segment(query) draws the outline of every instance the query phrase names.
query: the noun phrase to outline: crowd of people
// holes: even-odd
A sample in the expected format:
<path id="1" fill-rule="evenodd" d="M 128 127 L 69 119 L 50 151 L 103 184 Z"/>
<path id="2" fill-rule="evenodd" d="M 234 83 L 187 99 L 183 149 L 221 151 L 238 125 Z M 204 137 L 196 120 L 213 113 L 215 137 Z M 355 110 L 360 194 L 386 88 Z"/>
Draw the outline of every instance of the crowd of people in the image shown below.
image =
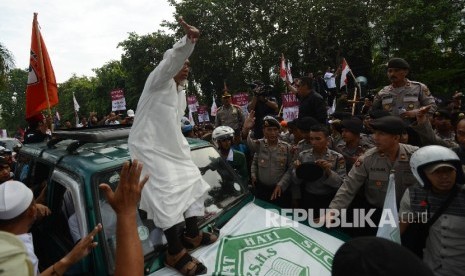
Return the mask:
<path id="1" fill-rule="evenodd" d="M 163 60 L 149 76 L 135 113 L 129 109 L 124 122 L 132 125 L 128 143 L 132 159 L 141 161 L 123 167 L 121 183 L 114 195 L 107 185 L 101 185 L 118 217 L 118 233 L 125 233 L 126 240 L 118 240 L 116 264 L 118 271 L 131 271 L 122 265 L 130 262 L 126 259 L 130 254 L 132 267 L 143 268 L 140 244 L 131 242 L 127 237 L 137 238 L 133 206 L 141 199 L 139 208 L 145 210 L 158 227 L 162 228 L 169 244 L 165 264 L 185 275 L 196 275 L 206 273 L 207 269 L 201 262 L 190 255 L 188 250 L 215 242 L 218 237 L 213 233 L 202 232 L 197 225 L 197 217 L 204 214 L 203 202 L 208 186 L 190 157 L 190 150 L 185 138 L 202 139 L 212 142 L 222 157 L 237 172 L 256 198 L 273 203 L 282 208 L 301 208 L 309 211 L 317 221 L 331 221 L 333 212 L 321 213 L 325 209 L 340 210 L 357 209 L 374 210 L 372 218 L 376 225 L 381 216 L 391 173 L 395 178 L 395 188 L 403 245 L 418 255 L 435 275 L 463 275 L 465 267 L 465 194 L 463 190 L 465 157 L 465 112 L 461 106 L 461 92 L 456 92 L 450 102 L 438 104 L 426 84 L 407 79 L 410 69 L 409 64 L 403 58 L 392 58 L 387 65 L 387 77 L 391 83 L 372 96 L 366 96 L 357 108 L 349 108 L 355 104 L 336 92 L 334 81 L 335 72 L 330 68 L 323 74 L 303 76 L 288 84 L 299 100 L 299 116 L 294 120 L 287 122 L 280 117 L 278 105 L 275 98 L 255 92 L 248 108 L 248 115 L 244 115 L 240 107 L 233 105 L 229 91 L 222 91 L 222 105 L 218 110 L 214 124 L 193 124 L 183 116 L 186 105 L 184 86 L 190 69 L 189 58 L 199 37 L 199 30 L 179 19 L 187 35 L 165 53 Z M 21 182 L 11 181 L 10 164 L 7 156 L 0 158 L 2 183 L 0 187 L 0 230 L 17 235 L 25 244 L 35 271 L 37 269 L 27 231 L 37 217 L 38 208 L 44 216 L 48 211 Z M 98 225 L 87 237 L 82 239 L 71 252 L 42 274 L 60 275 L 74 262 L 83 257 L 94 247 L 93 236 L 102 228 Z M 42 141 L 51 135 L 46 118 L 41 115 L 30 120 L 30 128 L 25 135 L 25 144 Z M 99 121 L 95 115 L 80 120 L 78 127 L 123 123 L 112 113 Z M 342 229 L 352 237 L 376 235 L 377 227 Z M 430 218 L 421 228 L 416 222 L 407 219 L 411 214 L 418 216 L 426 211 Z M 336 96 L 344 105 L 335 113 L 328 115 L 328 107 Z M 425 236 L 422 245 L 416 245 L 415 237 Z M 139 181 L 141 173 L 149 177 Z M 129 274 L 135 274 L 138 270 L 132 270 Z M 162 115 L 166 120 L 157 120 Z"/>

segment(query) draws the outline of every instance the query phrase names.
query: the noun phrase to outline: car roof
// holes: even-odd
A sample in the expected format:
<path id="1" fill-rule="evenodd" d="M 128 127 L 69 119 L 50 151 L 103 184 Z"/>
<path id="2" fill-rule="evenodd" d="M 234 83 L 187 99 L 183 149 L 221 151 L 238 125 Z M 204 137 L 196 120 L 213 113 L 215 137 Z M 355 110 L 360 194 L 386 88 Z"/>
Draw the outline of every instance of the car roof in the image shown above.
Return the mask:
<path id="1" fill-rule="evenodd" d="M 86 174 L 92 174 L 99 171 L 104 171 L 113 168 L 121 166 L 123 162 L 130 159 L 127 140 L 130 131 L 130 127 L 120 127 L 88 128 L 84 129 L 60 130 L 54 132 L 52 141 L 24 145 L 20 152 L 37 158 L 44 162 L 50 163 L 56 166 L 65 168 L 72 171 L 82 171 Z M 209 142 L 203 140 L 188 138 L 188 142 L 192 150 L 212 146 Z"/>
<path id="2" fill-rule="evenodd" d="M 14 146 L 19 145 L 17 144 L 22 145 L 22 144 L 18 139 L 14 138 L 0 138 L 0 144 L 1 146 L 5 145 L 5 147 L 11 150 L 13 150 Z"/>

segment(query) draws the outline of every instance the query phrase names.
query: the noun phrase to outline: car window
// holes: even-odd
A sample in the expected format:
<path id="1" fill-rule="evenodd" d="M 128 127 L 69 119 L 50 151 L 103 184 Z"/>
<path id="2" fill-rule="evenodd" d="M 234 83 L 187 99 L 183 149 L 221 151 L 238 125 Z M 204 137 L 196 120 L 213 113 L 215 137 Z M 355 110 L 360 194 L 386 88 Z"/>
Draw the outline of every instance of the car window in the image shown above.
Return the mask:
<path id="1" fill-rule="evenodd" d="M 205 217 L 199 221 L 202 223 L 215 218 L 225 209 L 226 209 L 242 196 L 246 191 L 242 185 L 239 176 L 233 170 L 219 155 L 217 151 L 212 147 L 206 147 L 191 151 L 192 158 L 194 162 L 199 168 L 204 179 L 211 187 L 205 202 Z M 142 244 L 145 257 L 156 255 L 166 242 L 161 229 L 156 228 L 152 220 L 147 219 L 146 213 L 142 210 L 138 210 L 138 215 L 137 220 L 139 236 Z M 98 202 L 101 220 L 105 237 L 105 248 L 109 255 L 109 270 L 113 271 L 114 267 L 116 234 L 116 215 L 105 198 L 103 192 L 99 191 Z M 99 174 L 95 177 L 95 183 L 96 187 L 101 183 L 108 183 L 114 191 L 119 183 L 121 166 L 110 171 Z"/>

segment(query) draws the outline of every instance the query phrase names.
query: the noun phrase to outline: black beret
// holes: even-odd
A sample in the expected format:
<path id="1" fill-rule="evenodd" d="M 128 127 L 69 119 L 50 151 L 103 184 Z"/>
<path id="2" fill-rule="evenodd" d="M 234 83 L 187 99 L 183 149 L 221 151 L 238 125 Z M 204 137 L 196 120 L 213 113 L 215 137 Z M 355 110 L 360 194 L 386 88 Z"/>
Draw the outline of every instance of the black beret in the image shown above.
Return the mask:
<path id="1" fill-rule="evenodd" d="M 388 64 L 388 68 L 393 68 L 408 69 L 410 68 L 409 64 L 404 59 L 400 58 L 393 58 L 389 60 Z"/>
<path id="2" fill-rule="evenodd" d="M 296 174 L 297 178 L 308 181 L 312 182 L 317 180 L 321 178 L 323 176 L 324 172 L 323 168 L 318 165 L 314 162 L 310 162 L 306 162 L 302 163 L 299 167 L 296 168 Z"/>
<path id="3" fill-rule="evenodd" d="M 279 130 L 281 127 L 281 126 L 277 119 L 271 116 L 265 116 L 263 119 L 263 127 L 277 127 Z"/>
<path id="4" fill-rule="evenodd" d="M 343 120 L 342 123 L 342 128 L 345 129 L 349 130 L 351 132 L 356 134 L 360 134 L 363 130 L 363 123 L 360 119 L 356 118 L 350 118 L 352 119 Z"/>
<path id="5" fill-rule="evenodd" d="M 338 111 L 331 114 L 331 118 L 336 119 L 342 120 L 346 119 L 350 119 L 352 116 L 352 114 L 348 112 L 340 112 Z"/>
<path id="6" fill-rule="evenodd" d="M 307 117 L 299 118 L 296 125 L 298 129 L 305 131 L 310 131 L 311 127 L 319 123 L 317 120 L 312 117 L 308 117 L 310 116 Z"/>
<path id="7" fill-rule="evenodd" d="M 438 110 L 434 113 L 433 117 L 442 117 L 446 119 L 451 119 L 451 115 L 449 111 L 444 109 L 440 109 Z"/>
<path id="8" fill-rule="evenodd" d="M 2 156 L 0 156 L 0 165 L 8 165 L 8 162 L 6 158 Z"/>
<path id="9" fill-rule="evenodd" d="M 405 132 L 406 128 L 406 126 L 404 122 L 400 117 L 396 116 L 386 116 L 370 121 L 370 125 L 373 129 L 374 130 L 382 131 L 386 133 L 392 134 L 399 135 Z"/>
<path id="10" fill-rule="evenodd" d="M 369 110 L 369 115 L 371 119 L 377 119 L 383 117 L 392 115 L 387 111 L 385 110 L 371 110 L 370 112 Z"/>
<path id="11" fill-rule="evenodd" d="M 359 237 L 351 240 L 342 245 L 337 251 L 333 259 L 332 272 L 332 276 L 350 276 L 354 275 L 361 276 L 385 275 L 408 276 L 433 276 L 432 272 L 423 261 L 407 249 L 393 242 L 383 238 L 373 237 Z"/>

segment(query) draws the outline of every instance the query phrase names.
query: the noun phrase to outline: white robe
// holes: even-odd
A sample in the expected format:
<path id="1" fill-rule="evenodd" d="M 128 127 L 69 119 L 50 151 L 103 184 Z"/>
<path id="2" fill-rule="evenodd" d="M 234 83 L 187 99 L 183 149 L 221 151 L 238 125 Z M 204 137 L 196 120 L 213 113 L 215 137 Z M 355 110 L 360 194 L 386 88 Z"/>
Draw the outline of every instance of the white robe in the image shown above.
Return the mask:
<path id="1" fill-rule="evenodd" d="M 181 131 L 181 121 L 186 105 L 185 91 L 179 91 L 173 78 L 182 68 L 186 59 L 191 55 L 195 45 L 185 36 L 164 54 L 164 58 L 160 63 L 151 73 L 148 78 L 138 103 L 134 122 L 129 136 L 128 145 L 132 159 L 137 159 L 142 162 L 144 166 L 142 174 L 150 177 L 142 192 L 140 208 L 148 213 L 148 218 L 153 220 L 156 226 L 163 229 L 167 229 L 184 220 L 183 214 L 189 207 L 193 203 L 202 197 L 210 187 L 202 178 L 199 170 L 192 160 L 188 143 Z"/>

